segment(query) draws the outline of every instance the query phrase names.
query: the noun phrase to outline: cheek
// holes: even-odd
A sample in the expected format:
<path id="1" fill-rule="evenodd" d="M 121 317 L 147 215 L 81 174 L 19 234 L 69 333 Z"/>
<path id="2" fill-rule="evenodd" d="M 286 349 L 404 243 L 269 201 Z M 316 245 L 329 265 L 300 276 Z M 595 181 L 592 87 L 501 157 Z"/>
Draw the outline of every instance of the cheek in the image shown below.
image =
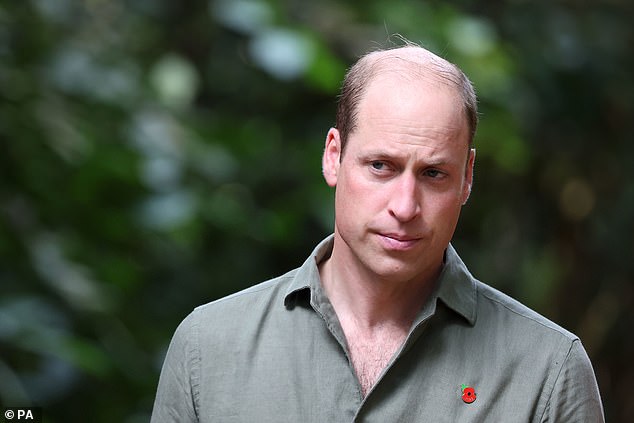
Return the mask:
<path id="1" fill-rule="evenodd" d="M 336 213 L 339 218 L 345 217 L 354 223 L 354 220 L 361 220 L 364 215 L 370 211 L 370 209 L 375 202 L 372 197 L 372 193 L 359 184 L 347 183 L 349 184 L 338 184 L 335 195 L 336 209 Z"/>
<path id="2" fill-rule="evenodd" d="M 375 220 L 380 216 L 385 208 L 385 194 L 381 188 L 372 184 L 364 183 L 363 179 L 357 176 L 350 178 L 351 175 L 343 175 L 339 179 L 336 189 L 335 196 L 335 214 L 338 227 L 343 230 L 355 231 Z"/>
<path id="3" fill-rule="evenodd" d="M 462 202 L 462 196 L 452 191 L 451 192 L 441 193 L 429 193 L 423 197 L 423 208 L 429 213 L 440 216 L 438 217 L 447 219 L 460 213 Z"/>
<path id="4" fill-rule="evenodd" d="M 429 197 L 427 202 L 423 204 L 422 211 L 422 218 L 426 225 L 434 228 L 438 235 L 443 239 L 447 238 L 447 242 L 453 235 L 459 219 L 461 208 L 461 203 L 455 195 L 451 195 L 440 198 L 435 198 L 433 202 Z"/>
<path id="5" fill-rule="evenodd" d="M 358 170 L 357 172 L 342 173 L 337 186 L 337 193 L 339 200 L 348 205 L 353 209 L 357 209 L 361 212 L 362 207 L 378 203 L 382 195 L 383 187 L 368 182 Z"/>

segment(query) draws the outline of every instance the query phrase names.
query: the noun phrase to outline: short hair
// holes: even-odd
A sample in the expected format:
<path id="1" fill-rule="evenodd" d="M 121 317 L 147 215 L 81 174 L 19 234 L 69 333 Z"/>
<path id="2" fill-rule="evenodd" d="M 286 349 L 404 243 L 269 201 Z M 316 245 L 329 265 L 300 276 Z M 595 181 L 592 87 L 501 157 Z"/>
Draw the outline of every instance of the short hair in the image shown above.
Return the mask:
<path id="1" fill-rule="evenodd" d="M 406 65 L 418 65 L 425 75 L 431 75 L 449 85 L 454 86 L 462 98 L 463 108 L 469 131 L 468 146 L 472 148 L 478 122 L 477 99 L 474 87 L 469 79 L 459 67 L 452 63 L 411 42 L 407 41 L 405 46 L 374 51 L 363 55 L 347 72 L 343 81 L 337 103 L 336 120 L 335 126 L 340 133 L 341 145 L 341 152 L 343 153 L 349 136 L 357 128 L 359 105 L 370 83 L 381 72 L 393 69 L 395 60 L 401 60 Z M 401 57 L 397 51 L 404 48 L 412 49 L 417 56 L 414 61 L 410 57 Z M 383 56 L 392 60 L 382 60 Z"/>

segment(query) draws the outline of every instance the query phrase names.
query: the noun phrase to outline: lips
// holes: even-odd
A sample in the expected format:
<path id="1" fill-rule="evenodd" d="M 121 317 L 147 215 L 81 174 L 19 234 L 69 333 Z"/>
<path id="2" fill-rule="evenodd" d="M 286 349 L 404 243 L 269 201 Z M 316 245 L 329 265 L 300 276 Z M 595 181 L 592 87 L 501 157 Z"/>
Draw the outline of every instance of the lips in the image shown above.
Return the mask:
<path id="1" fill-rule="evenodd" d="M 379 233 L 378 236 L 379 236 L 384 247 L 389 250 L 404 251 L 414 248 L 418 243 L 421 239 L 421 237 L 407 235 L 403 234 L 391 233 Z"/>

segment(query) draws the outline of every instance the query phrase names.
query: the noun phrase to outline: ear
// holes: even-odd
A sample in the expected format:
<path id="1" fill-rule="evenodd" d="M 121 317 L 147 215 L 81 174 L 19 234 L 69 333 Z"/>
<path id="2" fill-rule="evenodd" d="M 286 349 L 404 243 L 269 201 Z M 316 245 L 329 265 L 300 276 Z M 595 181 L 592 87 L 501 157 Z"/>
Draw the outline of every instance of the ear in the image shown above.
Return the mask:
<path id="1" fill-rule="evenodd" d="M 335 128 L 332 128 L 328 131 L 325 143 L 325 147 L 322 160 L 322 169 L 325 181 L 329 186 L 334 187 L 336 186 L 337 178 L 340 165 L 341 153 L 341 140 L 339 131 Z"/>
<path id="2" fill-rule="evenodd" d="M 462 202 L 463 206 L 467 202 L 471 192 L 473 183 L 474 165 L 475 161 L 476 149 L 470 149 L 466 167 L 465 172 L 465 177 L 463 187 L 462 198 Z"/>

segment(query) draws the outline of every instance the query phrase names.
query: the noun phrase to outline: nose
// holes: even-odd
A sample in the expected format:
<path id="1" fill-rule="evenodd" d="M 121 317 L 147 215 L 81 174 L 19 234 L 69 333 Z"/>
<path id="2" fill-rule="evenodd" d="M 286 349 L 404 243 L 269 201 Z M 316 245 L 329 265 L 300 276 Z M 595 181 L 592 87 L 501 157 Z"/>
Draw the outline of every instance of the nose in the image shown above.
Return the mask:
<path id="1" fill-rule="evenodd" d="M 388 204 L 389 213 L 400 222 L 405 223 L 414 219 L 420 215 L 421 211 L 421 199 L 416 178 L 412 175 L 403 174 L 394 182 L 398 182 L 391 187 L 389 206 Z"/>

